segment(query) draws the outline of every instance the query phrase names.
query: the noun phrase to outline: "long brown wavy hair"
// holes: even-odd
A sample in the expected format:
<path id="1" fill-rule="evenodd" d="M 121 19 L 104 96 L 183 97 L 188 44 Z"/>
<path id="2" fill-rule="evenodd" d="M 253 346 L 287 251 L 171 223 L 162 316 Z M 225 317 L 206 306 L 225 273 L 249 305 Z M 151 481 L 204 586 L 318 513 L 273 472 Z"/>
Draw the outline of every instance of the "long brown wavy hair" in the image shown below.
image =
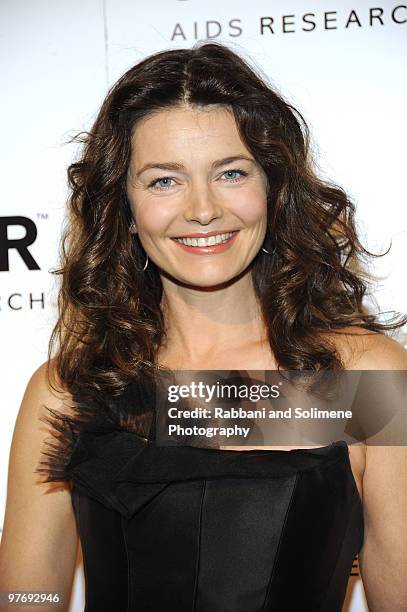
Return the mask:
<path id="1" fill-rule="evenodd" d="M 342 188 L 317 176 L 311 154 L 309 130 L 301 114 L 279 94 L 250 62 L 220 43 L 197 43 L 192 49 L 168 50 L 151 55 L 128 70 L 109 91 L 89 132 L 80 132 L 72 140 L 83 144 L 81 158 L 68 167 L 70 194 L 67 221 L 61 241 L 61 266 L 52 273 L 61 276 L 58 304 L 59 316 L 49 341 L 48 364 L 52 358 L 59 382 L 78 397 L 90 402 L 98 394 L 120 395 L 127 384 L 142 374 L 150 375 L 157 370 L 156 355 L 166 335 L 165 323 L 161 309 L 162 287 L 159 270 L 151 260 L 145 272 L 141 271 L 146 255 L 137 237 L 130 233 L 131 214 L 125 187 L 131 152 L 132 132 L 138 121 L 154 112 L 181 105 L 225 105 L 232 111 L 242 140 L 268 176 L 268 225 L 264 246 L 273 256 L 260 251 L 251 264 L 251 273 L 267 329 L 270 346 L 280 368 L 292 370 L 317 370 L 340 369 L 345 366 L 325 333 L 356 325 L 380 333 L 405 325 L 407 317 L 394 317 L 391 322 L 379 322 L 377 314 L 369 313 L 363 302 L 370 278 L 362 265 L 366 256 L 380 257 L 366 250 L 358 239 L 355 220 L 355 206 Z"/>

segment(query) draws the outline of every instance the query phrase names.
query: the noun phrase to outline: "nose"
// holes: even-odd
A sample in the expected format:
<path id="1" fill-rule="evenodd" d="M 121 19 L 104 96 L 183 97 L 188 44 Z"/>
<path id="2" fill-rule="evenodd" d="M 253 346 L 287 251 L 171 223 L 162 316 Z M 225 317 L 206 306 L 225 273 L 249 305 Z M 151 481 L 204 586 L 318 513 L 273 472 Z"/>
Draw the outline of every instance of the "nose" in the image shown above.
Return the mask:
<path id="1" fill-rule="evenodd" d="M 192 186 L 188 194 L 188 202 L 184 211 L 184 218 L 188 221 L 197 221 L 203 225 L 208 225 L 212 220 L 223 217 L 223 210 L 221 204 L 212 191 L 209 185 L 200 183 Z"/>

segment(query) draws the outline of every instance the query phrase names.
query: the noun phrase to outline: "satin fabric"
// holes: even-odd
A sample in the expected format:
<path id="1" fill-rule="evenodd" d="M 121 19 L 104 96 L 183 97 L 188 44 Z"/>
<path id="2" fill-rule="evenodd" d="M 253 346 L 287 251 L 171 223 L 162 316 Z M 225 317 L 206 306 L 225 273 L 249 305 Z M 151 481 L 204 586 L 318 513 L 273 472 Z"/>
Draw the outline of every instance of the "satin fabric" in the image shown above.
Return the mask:
<path id="1" fill-rule="evenodd" d="M 341 440 L 317 449 L 233 451 L 192 447 L 161 447 L 121 428 L 100 413 L 86 426 L 76 442 L 67 470 L 73 484 L 72 501 L 82 546 L 86 587 L 86 612 L 339 612 L 342 608 L 352 563 L 363 542 L 363 515 L 361 502 L 352 473 L 347 444 Z"/>

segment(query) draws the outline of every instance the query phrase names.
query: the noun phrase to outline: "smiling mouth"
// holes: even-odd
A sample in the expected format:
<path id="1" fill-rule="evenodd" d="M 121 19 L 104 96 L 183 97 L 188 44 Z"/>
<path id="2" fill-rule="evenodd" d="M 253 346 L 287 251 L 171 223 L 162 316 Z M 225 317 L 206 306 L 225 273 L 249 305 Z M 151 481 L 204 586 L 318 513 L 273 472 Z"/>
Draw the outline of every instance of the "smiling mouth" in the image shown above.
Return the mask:
<path id="1" fill-rule="evenodd" d="M 215 245 L 227 243 L 239 230 L 216 234 L 206 237 L 185 237 L 171 238 L 178 242 L 187 246 L 194 247 L 202 247 L 215 246 Z"/>

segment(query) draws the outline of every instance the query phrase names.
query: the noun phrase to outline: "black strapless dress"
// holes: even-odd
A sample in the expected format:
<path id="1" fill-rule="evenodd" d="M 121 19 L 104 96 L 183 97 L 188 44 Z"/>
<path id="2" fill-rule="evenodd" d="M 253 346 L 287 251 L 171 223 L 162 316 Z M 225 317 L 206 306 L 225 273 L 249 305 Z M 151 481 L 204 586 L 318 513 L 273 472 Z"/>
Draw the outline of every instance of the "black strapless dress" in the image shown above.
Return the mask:
<path id="1" fill-rule="evenodd" d="M 105 410 L 89 420 L 75 440 L 69 460 L 65 467 L 64 478 L 72 481 L 72 501 L 82 546 L 86 589 L 85 612 L 341 612 L 353 561 L 363 544 L 363 518 L 362 505 L 352 473 L 347 443 L 341 440 L 324 447 L 286 451 L 270 450 L 233 451 L 189 446 L 160 446 L 115 422 Z"/>

